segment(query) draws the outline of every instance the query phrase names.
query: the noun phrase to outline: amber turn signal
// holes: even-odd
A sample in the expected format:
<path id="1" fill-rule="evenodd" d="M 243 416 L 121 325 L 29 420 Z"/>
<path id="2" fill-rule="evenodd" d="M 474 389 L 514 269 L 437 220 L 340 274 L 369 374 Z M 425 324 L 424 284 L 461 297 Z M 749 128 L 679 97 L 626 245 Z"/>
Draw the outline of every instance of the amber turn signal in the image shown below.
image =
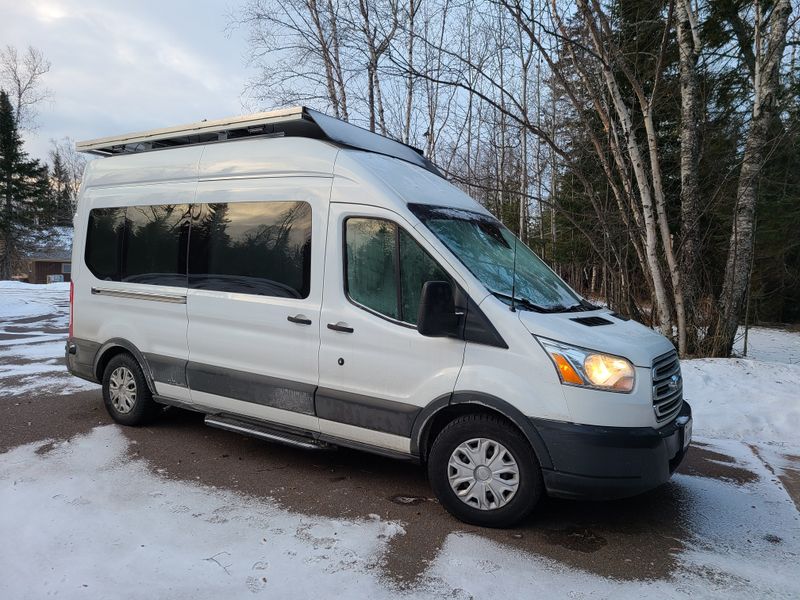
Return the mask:
<path id="1" fill-rule="evenodd" d="M 584 383 L 583 379 L 579 375 L 572 366 L 570 362 L 562 354 L 554 353 L 552 356 L 556 363 L 562 382 L 566 383 L 577 384 L 579 385 Z"/>

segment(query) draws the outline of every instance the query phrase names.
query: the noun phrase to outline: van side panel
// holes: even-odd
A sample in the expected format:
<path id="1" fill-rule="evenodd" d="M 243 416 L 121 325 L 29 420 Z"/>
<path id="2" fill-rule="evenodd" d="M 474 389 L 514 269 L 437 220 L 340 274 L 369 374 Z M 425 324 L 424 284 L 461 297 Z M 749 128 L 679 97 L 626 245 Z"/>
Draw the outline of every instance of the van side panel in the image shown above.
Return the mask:
<path id="1" fill-rule="evenodd" d="M 186 287 L 103 280 L 94 275 L 85 263 L 86 231 L 90 210 L 100 208 L 129 207 L 170 204 L 189 204 L 194 200 L 196 181 L 86 189 L 82 197 L 82 208 L 76 217 L 80 222 L 74 253 L 74 315 L 74 337 L 101 345 L 114 338 L 125 339 L 160 368 L 154 371 L 156 392 L 165 395 L 167 390 L 160 389 L 160 383 L 170 384 L 169 396 L 188 401 L 188 390 L 184 379 L 175 375 L 188 360 L 186 296 Z"/>

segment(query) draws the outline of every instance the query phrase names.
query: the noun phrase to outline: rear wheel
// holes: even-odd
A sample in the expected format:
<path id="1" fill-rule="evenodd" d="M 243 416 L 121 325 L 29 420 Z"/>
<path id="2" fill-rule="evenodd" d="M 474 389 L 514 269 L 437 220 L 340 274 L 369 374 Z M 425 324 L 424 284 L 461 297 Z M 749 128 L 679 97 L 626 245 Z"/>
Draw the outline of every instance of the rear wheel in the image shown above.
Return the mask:
<path id="1" fill-rule="evenodd" d="M 141 368 L 135 358 L 129 354 L 125 353 L 113 357 L 106 366 L 103 377 L 103 396 L 105 405 L 111 417 L 120 424 L 134 426 L 143 425 L 152 421 L 159 414 L 160 407 L 153 399 Z"/>
<path id="2" fill-rule="evenodd" d="M 459 417 L 446 426 L 435 439 L 428 460 L 428 475 L 433 490 L 439 500 L 450 513 L 465 522 L 486 527 L 508 527 L 518 522 L 531 512 L 541 497 L 543 486 L 540 466 L 531 447 L 519 431 L 501 418 L 484 414 L 475 414 Z"/>

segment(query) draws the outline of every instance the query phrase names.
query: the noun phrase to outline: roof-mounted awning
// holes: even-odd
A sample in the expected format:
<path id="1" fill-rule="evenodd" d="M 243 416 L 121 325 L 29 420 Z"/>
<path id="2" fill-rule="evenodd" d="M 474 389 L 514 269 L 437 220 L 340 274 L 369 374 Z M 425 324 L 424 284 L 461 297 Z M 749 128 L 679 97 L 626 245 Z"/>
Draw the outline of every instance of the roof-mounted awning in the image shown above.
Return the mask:
<path id="1" fill-rule="evenodd" d="M 296 107 L 286 109 L 196 123 L 186 125 L 96 139 L 76 143 L 76 150 L 101 156 L 128 154 L 185 146 L 257 137 L 288 136 L 324 139 L 345 146 L 394 157 L 422 167 L 440 176 L 440 172 L 432 162 L 425 158 L 420 150 L 394 140 L 305 107 Z"/>

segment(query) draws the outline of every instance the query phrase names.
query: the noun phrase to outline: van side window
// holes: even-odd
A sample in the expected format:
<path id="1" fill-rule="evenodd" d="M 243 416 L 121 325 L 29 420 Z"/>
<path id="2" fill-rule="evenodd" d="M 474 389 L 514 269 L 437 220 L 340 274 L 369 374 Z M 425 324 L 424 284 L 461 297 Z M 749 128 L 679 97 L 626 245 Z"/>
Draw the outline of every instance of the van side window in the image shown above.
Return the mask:
<path id="1" fill-rule="evenodd" d="M 354 302 L 374 312 L 416 326 L 422 287 L 428 281 L 451 281 L 450 277 L 422 247 L 404 230 L 389 220 L 370 218 L 348 218 L 345 223 L 345 282 L 347 295 Z"/>
<path id="2" fill-rule="evenodd" d="M 398 304 L 397 274 L 398 258 L 396 241 L 397 226 L 388 220 L 364 218 L 351 218 L 346 221 L 346 281 L 347 293 L 353 301 L 374 311 L 400 321 L 401 315 Z"/>
<path id="3" fill-rule="evenodd" d="M 192 223 L 189 246 L 189 287 L 203 289 L 292 298 L 307 298 L 310 289 L 311 225 L 312 207 L 306 202 L 245 202 L 241 203 L 212 203 L 192 206 Z"/>
<path id="4" fill-rule="evenodd" d="M 189 232 L 189 205 L 144 205 L 127 207 L 125 217 L 125 234 L 123 247 L 121 275 L 122 281 L 129 282 L 182 287 L 186 285 L 186 250 Z"/>
<path id="5" fill-rule="evenodd" d="M 85 258 L 87 266 L 98 279 L 183 287 L 186 283 L 186 249 L 189 230 L 188 205 L 145 205 L 114 208 L 94 209 L 90 211 L 88 226 Z"/>
<path id="6" fill-rule="evenodd" d="M 121 277 L 120 271 L 125 221 L 125 208 L 99 208 L 90 211 L 87 230 L 87 236 L 85 250 L 85 262 L 90 271 L 99 279 L 109 281 L 120 281 Z"/>

